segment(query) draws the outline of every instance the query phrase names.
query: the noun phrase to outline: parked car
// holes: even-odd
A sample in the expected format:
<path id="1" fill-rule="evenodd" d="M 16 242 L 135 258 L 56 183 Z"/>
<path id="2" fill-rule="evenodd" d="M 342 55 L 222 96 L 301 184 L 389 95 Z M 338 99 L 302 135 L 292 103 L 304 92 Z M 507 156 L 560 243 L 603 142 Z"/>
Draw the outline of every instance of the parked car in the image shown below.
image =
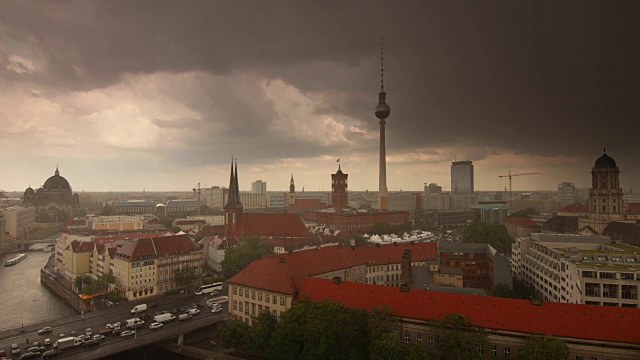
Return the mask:
<path id="1" fill-rule="evenodd" d="M 93 336 L 93 339 L 99 341 L 101 341 L 105 339 L 105 336 L 100 334 L 97 334 Z"/>
<path id="2" fill-rule="evenodd" d="M 20 354 L 21 350 L 18 344 L 14 343 L 12 344 L 11 345 L 11 354 L 14 355 Z"/>
<path id="3" fill-rule="evenodd" d="M 149 329 L 154 330 L 152 329 L 157 329 L 163 327 L 163 324 L 161 323 L 154 322 L 156 323 L 152 323 L 149 325 Z"/>
<path id="4" fill-rule="evenodd" d="M 47 333 L 48 333 L 52 332 L 53 328 L 51 327 L 45 327 L 43 328 L 39 330 L 38 330 L 37 334 L 40 335 Z"/>
<path id="5" fill-rule="evenodd" d="M 126 331 L 121 331 L 123 332 L 119 335 L 124 338 L 124 337 L 128 337 L 134 335 L 134 331 L 130 330 L 124 330 Z"/>

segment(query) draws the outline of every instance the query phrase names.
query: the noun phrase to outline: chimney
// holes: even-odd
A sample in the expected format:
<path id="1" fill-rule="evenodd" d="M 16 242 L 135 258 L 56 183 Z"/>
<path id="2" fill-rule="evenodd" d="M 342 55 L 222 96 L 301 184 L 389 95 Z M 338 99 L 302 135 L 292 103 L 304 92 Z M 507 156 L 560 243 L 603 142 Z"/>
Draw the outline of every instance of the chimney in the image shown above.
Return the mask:
<path id="1" fill-rule="evenodd" d="M 279 259 L 279 263 L 285 263 L 285 258 L 284 257 L 280 257 Z"/>
<path id="2" fill-rule="evenodd" d="M 401 285 L 406 285 L 408 286 L 411 276 L 411 250 L 407 249 L 405 249 L 402 256 L 401 265 L 401 276 L 400 274 Z"/>
<path id="3" fill-rule="evenodd" d="M 333 284 L 340 284 L 341 282 L 341 277 L 339 276 L 335 276 L 331 279 L 333 279 Z"/>

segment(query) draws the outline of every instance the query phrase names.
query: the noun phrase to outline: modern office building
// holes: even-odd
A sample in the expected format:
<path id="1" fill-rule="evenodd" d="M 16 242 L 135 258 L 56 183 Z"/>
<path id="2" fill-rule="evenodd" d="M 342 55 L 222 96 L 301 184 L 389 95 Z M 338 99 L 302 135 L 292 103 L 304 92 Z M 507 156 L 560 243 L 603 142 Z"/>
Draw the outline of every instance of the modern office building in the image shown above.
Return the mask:
<path id="1" fill-rule="evenodd" d="M 263 180 L 257 180 L 251 183 L 251 193 L 258 194 L 266 194 L 267 190 L 267 183 L 262 181 Z"/>
<path id="2" fill-rule="evenodd" d="M 613 243 L 609 237 L 600 235 L 548 234 L 537 233 L 525 238 L 518 238 L 512 248 L 512 269 L 515 277 L 533 287 L 543 300 L 568 303 L 638 308 L 638 290 L 640 274 L 640 248 L 620 243 Z"/>
<path id="3" fill-rule="evenodd" d="M 467 195 L 474 194 L 474 172 L 473 161 L 458 161 L 452 162 L 451 169 L 451 194 L 456 195 Z"/>
<path id="4" fill-rule="evenodd" d="M 14 206 L 2 209 L 2 213 L 5 219 L 6 232 L 13 238 L 17 240 L 26 239 L 31 231 L 35 226 L 35 213 L 36 215 L 35 207 L 28 207 Z"/>
<path id="5" fill-rule="evenodd" d="M 127 201 L 121 201 L 117 202 L 114 206 L 114 212 L 120 214 L 150 214 L 156 212 L 156 203 L 152 201 L 142 200 L 129 200 Z"/>

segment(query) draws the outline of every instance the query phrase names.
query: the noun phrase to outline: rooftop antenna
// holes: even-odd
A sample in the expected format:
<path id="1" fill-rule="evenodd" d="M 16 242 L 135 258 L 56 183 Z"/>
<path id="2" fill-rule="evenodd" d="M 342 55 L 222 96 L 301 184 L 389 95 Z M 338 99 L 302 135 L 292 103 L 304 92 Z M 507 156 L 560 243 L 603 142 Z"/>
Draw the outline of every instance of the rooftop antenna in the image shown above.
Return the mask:
<path id="1" fill-rule="evenodd" d="M 384 55 L 383 50 L 383 37 L 381 37 L 381 92 L 384 93 L 384 77 L 383 70 L 384 66 L 383 59 Z"/>

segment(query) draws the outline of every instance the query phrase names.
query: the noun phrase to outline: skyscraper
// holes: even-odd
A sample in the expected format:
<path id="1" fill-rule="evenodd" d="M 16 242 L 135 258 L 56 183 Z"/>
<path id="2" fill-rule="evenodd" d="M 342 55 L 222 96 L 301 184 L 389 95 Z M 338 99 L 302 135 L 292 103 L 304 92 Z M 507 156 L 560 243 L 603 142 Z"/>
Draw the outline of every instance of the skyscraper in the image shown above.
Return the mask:
<path id="1" fill-rule="evenodd" d="M 472 161 L 458 161 L 452 162 L 451 171 L 451 194 L 456 195 L 469 195 L 474 194 L 474 170 Z"/>
<path id="2" fill-rule="evenodd" d="M 386 160 L 385 137 L 385 129 L 386 119 L 390 114 L 390 108 L 386 103 L 386 94 L 384 89 L 383 68 L 383 45 L 381 42 L 381 86 L 379 94 L 379 102 L 375 109 L 375 116 L 379 119 L 380 129 L 380 147 L 379 170 L 379 208 L 382 210 L 388 210 L 388 194 L 386 180 Z"/>

